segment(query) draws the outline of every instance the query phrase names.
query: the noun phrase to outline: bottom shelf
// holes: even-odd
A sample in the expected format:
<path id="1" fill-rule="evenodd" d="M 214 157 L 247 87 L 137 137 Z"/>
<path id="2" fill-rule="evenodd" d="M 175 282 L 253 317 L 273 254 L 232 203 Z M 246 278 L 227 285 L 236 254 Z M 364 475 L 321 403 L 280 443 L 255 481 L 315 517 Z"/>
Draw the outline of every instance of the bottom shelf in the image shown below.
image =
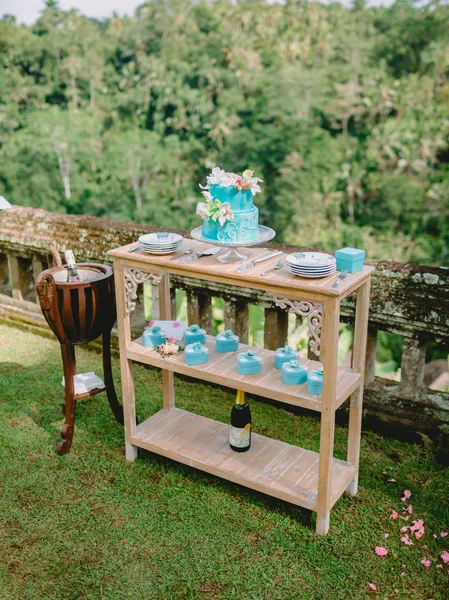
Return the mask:
<path id="1" fill-rule="evenodd" d="M 250 451 L 243 453 L 234 452 L 229 445 L 229 425 L 179 409 L 163 409 L 136 427 L 131 439 L 132 444 L 209 473 L 311 510 L 316 510 L 317 500 L 319 454 L 286 443 L 253 433 Z M 331 504 L 335 503 L 356 475 L 355 469 L 344 461 L 333 459 L 331 491 Z"/>

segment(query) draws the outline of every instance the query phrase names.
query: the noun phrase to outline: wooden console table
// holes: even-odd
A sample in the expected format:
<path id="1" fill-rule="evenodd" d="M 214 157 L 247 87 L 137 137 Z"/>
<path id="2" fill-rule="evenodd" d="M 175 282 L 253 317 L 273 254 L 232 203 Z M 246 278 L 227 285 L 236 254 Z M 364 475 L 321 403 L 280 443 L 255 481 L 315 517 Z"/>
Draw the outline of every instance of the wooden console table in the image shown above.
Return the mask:
<path id="1" fill-rule="evenodd" d="M 344 491 L 353 496 L 357 493 L 365 357 L 368 317 L 370 276 L 374 268 L 369 266 L 341 281 L 338 288 L 332 287 L 337 275 L 319 279 L 305 279 L 289 274 L 283 269 L 261 278 L 260 273 L 271 267 L 282 257 L 278 256 L 243 273 L 237 271 L 239 264 L 220 264 L 213 255 L 185 264 L 178 260 L 170 261 L 170 255 L 152 255 L 141 252 L 128 253 L 133 244 L 109 251 L 114 263 L 125 430 L 126 458 L 134 461 L 139 447 L 317 512 L 316 532 L 321 535 L 328 533 L 330 510 Z M 186 366 L 183 354 L 163 359 L 156 351 L 144 347 L 140 339 L 131 339 L 130 313 L 134 310 L 138 284 L 145 283 L 159 286 L 160 319 L 171 319 L 170 300 L 170 274 L 177 274 L 234 286 L 251 287 L 263 290 L 273 296 L 276 306 L 308 318 L 310 345 L 319 358 L 324 370 L 323 392 L 322 396 L 308 394 L 306 385 L 288 386 L 282 383 L 281 371 L 274 368 L 274 352 L 265 349 L 257 351 L 263 359 L 262 373 L 248 376 L 238 375 L 236 367 L 237 353 L 218 354 L 215 350 L 215 339 L 208 336 L 209 362 L 198 366 Z M 235 453 L 230 449 L 228 441 L 229 425 L 175 408 L 173 373 L 180 373 L 286 403 L 321 412 L 320 454 L 254 433 L 250 450 L 245 453 Z M 163 409 L 137 426 L 136 418 L 132 366 L 134 361 L 162 368 Z M 355 292 L 357 296 L 352 362 L 351 368 L 337 367 L 340 306 L 341 299 Z M 350 396 L 347 461 L 333 458 L 335 411 Z M 253 259 L 266 252 L 262 247 L 245 251 Z M 200 249 L 207 248 L 208 244 L 189 240 L 188 244 Z M 318 368 L 320 363 L 307 360 L 309 368 Z M 251 348 L 241 344 L 239 351 L 245 351 Z"/>

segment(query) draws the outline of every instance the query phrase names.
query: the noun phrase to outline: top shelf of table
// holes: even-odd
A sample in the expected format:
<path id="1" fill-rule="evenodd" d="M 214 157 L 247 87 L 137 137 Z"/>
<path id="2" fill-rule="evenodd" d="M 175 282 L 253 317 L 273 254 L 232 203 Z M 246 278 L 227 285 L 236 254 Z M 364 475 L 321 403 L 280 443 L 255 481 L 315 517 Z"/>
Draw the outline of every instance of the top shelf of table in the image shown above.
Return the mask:
<path id="1" fill-rule="evenodd" d="M 339 272 L 327 277 L 316 279 L 308 279 L 296 276 L 287 272 L 284 268 L 273 272 L 262 278 L 261 273 L 271 268 L 281 259 L 285 263 L 285 254 L 279 255 L 241 273 L 237 270 L 242 263 L 225 264 L 218 262 L 216 256 L 205 256 L 188 263 L 182 263 L 180 259 L 176 260 L 170 260 L 172 255 L 154 255 L 139 251 L 131 253 L 128 250 L 136 245 L 133 243 L 107 252 L 112 256 L 126 261 L 130 266 L 149 267 L 154 272 L 165 272 L 243 287 L 250 287 L 270 291 L 275 294 L 282 294 L 284 290 L 302 292 L 297 296 L 332 297 L 339 297 L 346 296 L 359 287 L 368 276 L 374 271 L 374 267 L 365 266 L 362 271 L 349 275 L 342 281 L 337 289 L 333 287 Z M 244 248 L 249 260 L 254 260 L 268 252 L 269 248 L 259 247 Z M 214 245 L 189 239 L 184 239 L 184 248 L 192 246 L 195 252 L 210 248 Z"/>

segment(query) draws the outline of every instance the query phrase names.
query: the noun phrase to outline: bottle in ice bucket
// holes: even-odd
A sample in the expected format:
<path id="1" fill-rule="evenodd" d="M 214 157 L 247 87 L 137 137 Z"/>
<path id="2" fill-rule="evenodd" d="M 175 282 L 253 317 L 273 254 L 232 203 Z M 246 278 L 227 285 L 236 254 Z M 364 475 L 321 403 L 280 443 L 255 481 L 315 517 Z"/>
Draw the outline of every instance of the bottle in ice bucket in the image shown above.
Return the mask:
<path id="1" fill-rule="evenodd" d="M 73 251 L 67 250 L 64 254 L 65 259 L 67 266 L 67 282 L 78 282 L 82 280 L 78 272 Z"/>
<path id="2" fill-rule="evenodd" d="M 239 452 L 244 452 L 250 449 L 251 442 L 251 415 L 244 391 L 238 389 L 234 406 L 231 413 L 230 438 L 230 445 L 233 450 Z"/>

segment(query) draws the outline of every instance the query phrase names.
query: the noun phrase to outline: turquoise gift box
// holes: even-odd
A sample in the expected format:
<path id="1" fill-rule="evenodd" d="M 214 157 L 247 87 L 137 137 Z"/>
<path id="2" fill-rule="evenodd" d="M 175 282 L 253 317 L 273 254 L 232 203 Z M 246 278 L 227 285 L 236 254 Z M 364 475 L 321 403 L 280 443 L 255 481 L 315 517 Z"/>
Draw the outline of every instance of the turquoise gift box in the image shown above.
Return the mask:
<path id="1" fill-rule="evenodd" d="M 237 369 L 239 374 L 246 375 L 255 374 L 261 372 L 262 368 L 262 358 L 257 355 L 254 351 L 250 351 L 239 354 L 237 360 Z"/>
<path id="2" fill-rule="evenodd" d="M 239 342 L 239 337 L 230 330 L 227 330 L 223 333 L 219 333 L 216 338 L 216 351 L 220 353 L 231 352 L 238 350 Z"/>
<path id="3" fill-rule="evenodd" d="M 206 343 L 206 331 L 195 324 L 185 329 L 183 336 L 184 344 L 187 345 L 192 344 L 199 341 L 202 345 Z"/>
<path id="4" fill-rule="evenodd" d="M 283 363 L 288 362 L 292 360 L 296 360 L 298 355 L 294 352 L 290 346 L 286 346 L 282 348 L 278 348 L 275 352 L 275 365 L 276 369 L 282 369 Z"/>
<path id="5" fill-rule="evenodd" d="M 184 351 L 185 357 L 185 363 L 188 365 L 198 365 L 203 364 L 208 362 L 209 354 L 209 349 L 201 344 L 201 342 L 196 342 L 186 346 Z"/>
<path id="6" fill-rule="evenodd" d="M 142 336 L 143 342 L 144 347 L 158 347 L 162 344 L 164 344 L 167 338 L 166 332 L 159 326 L 145 328 Z"/>
<path id="7" fill-rule="evenodd" d="M 295 385 L 305 383 L 307 380 L 307 368 L 300 365 L 299 361 L 295 360 L 290 360 L 292 361 L 282 363 L 282 378 L 284 383 L 288 385 Z"/>
<path id="8" fill-rule="evenodd" d="M 336 251 L 335 255 L 336 259 L 336 269 L 340 271 L 346 270 L 350 273 L 354 273 L 359 271 L 363 269 L 365 256 L 365 251 L 363 250 L 348 247 Z"/>
<path id="9" fill-rule="evenodd" d="M 318 395 L 322 394 L 323 382 L 323 369 L 317 369 L 309 373 L 307 381 L 309 394 Z"/>

